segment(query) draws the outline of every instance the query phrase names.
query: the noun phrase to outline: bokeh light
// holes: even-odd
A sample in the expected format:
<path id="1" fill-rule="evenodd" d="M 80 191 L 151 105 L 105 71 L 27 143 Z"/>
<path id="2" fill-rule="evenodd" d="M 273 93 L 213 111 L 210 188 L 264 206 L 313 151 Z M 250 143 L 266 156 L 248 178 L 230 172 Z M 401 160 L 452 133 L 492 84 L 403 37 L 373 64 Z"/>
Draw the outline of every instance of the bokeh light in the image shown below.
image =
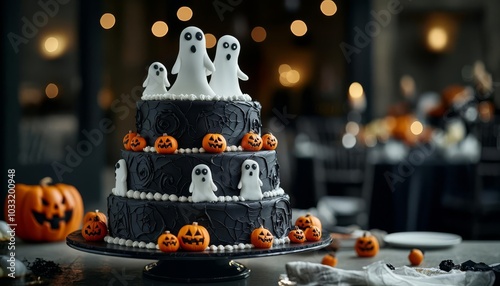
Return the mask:
<path id="1" fill-rule="evenodd" d="M 267 35 L 266 29 L 260 26 L 257 26 L 252 29 L 251 34 L 252 39 L 256 42 L 262 42 L 266 39 Z"/>
<path id="2" fill-rule="evenodd" d="M 349 96 L 353 98 L 360 98 L 362 97 L 364 92 L 363 89 L 362 85 L 358 82 L 353 82 L 349 87 Z"/>
<path id="3" fill-rule="evenodd" d="M 300 37 L 305 35 L 307 32 L 307 26 L 305 22 L 301 20 L 296 20 L 294 21 L 293 21 L 290 27 L 291 32 L 296 36 Z"/>
<path id="4" fill-rule="evenodd" d="M 323 14 L 327 16 L 333 16 L 337 11 L 337 6 L 334 1 L 328 0 L 324 0 L 320 5 L 320 9 Z"/>
<path id="5" fill-rule="evenodd" d="M 423 131 L 423 127 L 422 123 L 418 121 L 414 121 L 410 126 L 410 130 L 412 134 L 416 135 L 420 135 Z"/>
<path id="6" fill-rule="evenodd" d="M 57 85 L 53 83 L 49 83 L 46 87 L 45 89 L 45 93 L 47 97 L 52 99 L 53 98 L 57 97 L 59 93 L 59 89 Z"/>
<path id="7" fill-rule="evenodd" d="M 182 6 L 184 7 L 180 7 L 177 12 L 177 16 L 180 21 L 188 21 L 192 18 L 193 14 L 193 12 L 191 8 L 186 6 Z"/>
<path id="8" fill-rule="evenodd" d="M 448 34 L 446 30 L 444 28 L 439 26 L 435 26 L 430 29 L 427 34 L 427 43 L 430 49 L 437 52 L 444 51 L 448 44 Z"/>
<path id="9" fill-rule="evenodd" d="M 68 40 L 64 36 L 60 35 L 50 35 L 42 39 L 41 46 L 41 52 L 44 57 L 52 59 L 60 56 L 65 52 L 66 48 L 66 44 Z"/>
<path id="10" fill-rule="evenodd" d="M 152 26 L 151 30 L 154 36 L 159 37 L 163 37 L 167 34 L 169 29 L 167 24 L 163 21 L 156 21 Z"/>
<path id="11" fill-rule="evenodd" d="M 102 15 L 100 19 L 100 24 L 102 28 L 106 29 L 110 29 L 115 25 L 116 21 L 115 17 L 113 14 L 109 13 L 106 13 Z"/>
<path id="12" fill-rule="evenodd" d="M 206 44 L 206 48 L 212 48 L 216 45 L 217 41 L 216 37 L 212 34 L 208 33 L 206 35 L 205 33 Z"/>

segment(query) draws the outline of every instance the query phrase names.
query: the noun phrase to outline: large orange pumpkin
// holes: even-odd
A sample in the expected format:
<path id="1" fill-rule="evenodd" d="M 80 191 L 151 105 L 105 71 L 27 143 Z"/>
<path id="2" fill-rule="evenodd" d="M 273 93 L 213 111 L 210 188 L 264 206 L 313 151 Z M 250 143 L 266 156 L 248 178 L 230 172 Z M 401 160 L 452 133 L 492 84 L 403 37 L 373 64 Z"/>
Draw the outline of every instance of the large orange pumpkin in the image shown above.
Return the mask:
<path id="1" fill-rule="evenodd" d="M 204 251 L 208 246 L 210 242 L 210 236 L 206 228 L 200 225 L 196 222 L 194 222 L 190 225 L 184 225 L 179 231 L 177 237 L 179 241 L 181 248 L 187 251 Z"/>
<path id="2" fill-rule="evenodd" d="M 214 133 L 209 133 L 204 136 L 204 137 L 202 141 L 202 146 L 205 150 L 206 151 L 210 153 L 221 153 L 225 151 L 227 146 L 226 140 L 222 134 Z"/>
<path id="3" fill-rule="evenodd" d="M 244 150 L 251 151 L 257 151 L 261 150 L 263 145 L 263 141 L 260 135 L 253 131 L 250 131 L 244 135 L 241 141 L 241 146 Z"/>
<path id="4" fill-rule="evenodd" d="M 15 220 L 11 222 L 17 224 L 16 235 L 24 240 L 31 241 L 57 241 L 64 240 L 68 234 L 80 228 L 83 216 L 83 202 L 80 194 L 74 186 L 60 183 L 53 185 L 49 185 L 53 180 L 47 177 L 41 180 L 40 185 L 36 185 L 16 184 L 16 194 L 15 205 L 16 207 Z M 8 212 L 7 201 L 6 199 L 5 215 L 7 218 Z"/>
<path id="5" fill-rule="evenodd" d="M 155 149 L 157 153 L 164 154 L 170 154 L 174 153 L 177 149 L 178 147 L 178 143 L 176 139 L 175 138 L 164 133 L 163 135 L 158 137 L 155 142 Z"/>

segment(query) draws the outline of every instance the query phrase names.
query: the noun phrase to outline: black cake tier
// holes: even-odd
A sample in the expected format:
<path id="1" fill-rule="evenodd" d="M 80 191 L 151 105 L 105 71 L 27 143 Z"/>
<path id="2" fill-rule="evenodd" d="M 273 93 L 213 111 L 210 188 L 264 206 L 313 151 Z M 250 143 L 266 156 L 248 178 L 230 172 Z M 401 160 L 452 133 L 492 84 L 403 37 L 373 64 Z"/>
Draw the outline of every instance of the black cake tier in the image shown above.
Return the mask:
<path id="1" fill-rule="evenodd" d="M 237 188 L 241 175 L 241 165 L 247 159 L 251 159 L 255 161 L 259 164 L 260 172 L 259 176 L 263 184 L 261 191 L 263 192 L 275 190 L 279 188 L 280 179 L 279 174 L 279 166 L 276 151 L 238 152 L 226 152 L 218 154 L 210 153 L 159 154 L 155 153 L 124 151 L 122 153 L 122 158 L 126 161 L 127 167 L 127 186 L 129 190 L 151 193 L 156 193 L 189 197 L 190 196 L 189 187 L 191 183 L 191 177 L 193 168 L 199 164 L 206 164 L 210 168 L 213 181 L 218 189 L 214 194 L 217 196 L 239 196 L 241 191 Z"/>
<path id="2" fill-rule="evenodd" d="M 292 209 L 287 195 L 255 201 L 215 203 L 184 203 L 167 201 L 139 200 L 111 195 L 108 198 L 109 236 L 138 241 L 155 242 L 160 234 L 167 230 L 169 230 L 176 235 L 183 225 L 190 224 L 195 221 L 207 228 L 211 238 L 210 245 L 231 245 L 250 242 L 250 235 L 253 229 L 262 225 L 271 231 L 275 237 L 282 238 L 291 230 Z"/>
<path id="3" fill-rule="evenodd" d="M 153 146 L 157 137 L 165 133 L 177 139 L 179 148 L 198 148 L 202 146 L 202 139 L 208 133 L 221 133 L 226 139 L 228 146 L 234 145 L 239 146 L 242 138 L 250 129 L 260 133 L 261 129 L 261 106 L 259 102 L 253 101 L 215 101 L 163 100 L 159 101 L 153 100 L 150 101 L 138 101 L 137 106 L 136 123 L 137 131 L 142 137 L 146 138 L 149 146 Z"/>

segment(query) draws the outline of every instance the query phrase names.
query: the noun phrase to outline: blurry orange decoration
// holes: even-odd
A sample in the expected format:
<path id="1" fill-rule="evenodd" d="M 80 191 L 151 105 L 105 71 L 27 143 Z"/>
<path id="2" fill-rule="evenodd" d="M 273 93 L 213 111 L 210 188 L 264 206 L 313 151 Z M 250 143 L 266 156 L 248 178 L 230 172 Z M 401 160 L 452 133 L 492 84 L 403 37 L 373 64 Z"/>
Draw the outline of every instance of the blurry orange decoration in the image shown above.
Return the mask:
<path id="1" fill-rule="evenodd" d="M 270 231 L 262 226 L 260 226 L 260 227 L 253 230 L 251 234 L 251 243 L 257 248 L 263 249 L 270 248 L 271 248 L 273 243 L 274 237 Z"/>
<path id="2" fill-rule="evenodd" d="M 179 249 L 180 245 L 177 237 L 168 231 L 166 231 L 161 235 L 160 235 L 157 241 L 158 246 L 161 251 L 166 252 L 175 252 Z"/>
<path id="3" fill-rule="evenodd" d="M 131 150 L 131 144 L 132 140 L 136 135 L 137 137 L 137 133 L 133 132 L 130 129 L 129 133 L 126 134 L 123 139 L 123 144 L 125 149 L 127 150 Z"/>
<path id="4" fill-rule="evenodd" d="M 276 137 L 271 133 L 267 133 L 262 136 L 263 145 L 262 148 L 268 150 L 274 150 L 276 149 L 278 145 L 278 141 Z"/>
<path id="5" fill-rule="evenodd" d="M 411 265 L 416 266 L 420 265 L 423 261 L 424 260 L 424 256 L 423 252 L 419 249 L 412 249 L 409 254 L 408 256 L 409 262 L 410 260 Z"/>
<path id="6" fill-rule="evenodd" d="M 261 150 L 263 145 L 263 141 L 260 135 L 253 131 L 250 131 L 244 135 L 241 141 L 241 146 L 244 150 L 251 151 L 257 151 Z"/>
<path id="7" fill-rule="evenodd" d="M 320 220 L 316 217 L 309 213 L 306 214 L 306 215 L 298 217 L 295 223 L 295 225 L 304 230 L 308 228 L 313 225 L 318 227 L 321 231 L 322 229 L 322 225 Z"/>
<path id="8" fill-rule="evenodd" d="M 313 225 L 308 228 L 304 230 L 304 231 L 307 241 L 317 241 L 321 240 L 322 234 L 321 229 L 316 226 Z"/>
<path id="9" fill-rule="evenodd" d="M 176 151 L 178 147 L 178 143 L 176 139 L 175 138 L 164 133 L 163 135 L 158 137 L 155 142 L 155 149 L 157 153 L 164 154 L 171 154 L 175 152 Z"/>
<path id="10" fill-rule="evenodd" d="M 226 149 L 227 143 L 226 145 L 226 140 L 222 134 L 214 133 L 209 133 L 204 136 L 204 137 L 202 141 L 202 146 L 204 150 L 210 153 L 221 153 L 225 151 Z"/>
<path id="11" fill-rule="evenodd" d="M 146 140 L 145 138 L 140 136 L 141 135 L 136 135 L 132 140 L 130 144 L 132 150 L 137 152 L 138 151 L 142 151 L 146 146 L 147 145 Z"/>
<path id="12" fill-rule="evenodd" d="M 17 224 L 16 235 L 23 240 L 32 241 L 57 241 L 64 240 L 68 234 L 80 228 L 83 217 L 83 202 L 80 194 L 74 186 L 60 183 L 53 185 L 48 185 L 52 183 L 52 178 L 46 177 L 41 180 L 39 185 L 16 184 L 16 190 L 15 207 L 16 211 L 15 222 Z M 5 203 L 5 217 L 8 217 L 8 206 L 9 198 Z"/>
<path id="13" fill-rule="evenodd" d="M 322 259 L 321 264 L 326 265 L 333 267 L 335 267 L 337 264 L 338 260 L 334 253 L 329 253 L 325 255 L 324 256 Z"/>
<path id="14" fill-rule="evenodd" d="M 362 236 L 357 239 L 354 247 L 356 252 L 359 257 L 372 257 L 376 255 L 379 251 L 379 244 L 377 238 L 366 232 Z"/>

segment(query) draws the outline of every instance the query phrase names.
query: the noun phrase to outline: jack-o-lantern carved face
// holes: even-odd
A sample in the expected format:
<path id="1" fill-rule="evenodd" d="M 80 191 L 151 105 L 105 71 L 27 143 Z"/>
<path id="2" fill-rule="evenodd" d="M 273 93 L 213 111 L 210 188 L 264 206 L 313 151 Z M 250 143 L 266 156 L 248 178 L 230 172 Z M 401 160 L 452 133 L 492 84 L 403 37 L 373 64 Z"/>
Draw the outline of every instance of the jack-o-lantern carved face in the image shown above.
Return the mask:
<path id="1" fill-rule="evenodd" d="M 291 242 L 296 243 L 302 243 L 306 241 L 306 238 L 303 230 L 302 230 L 297 226 L 295 226 L 295 229 L 291 230 L 288 235 L 289 238 Z"/>
<path id="2" fill-rule="evenodd" d="M 262 149 L 263 142 L 261 137 L 256 133 L 253 131 L 249 131 L 251 132 L 246 133 L 242 139 L 241 141 L 241 145 L 244 150 L 251 151 L 258 151 Z"/>
<path id="3" fill-rule="evenodd" d="M 221 153 L 225 151 L 227 146 L 226 140 L 223 135 L 215 133 L 209 133 L 204 136 L 204 137 L 202 141 L 202 146 L 205 150 L 206 151 L 210 153 Z"/>
<path id="4" fill-rule="evenodd" d="M 139 136 L 141 135 L 136 135 L 132 140 L 130 144 L 132 150 L 138 152 L 136 151 L 141 151 L 146 147 L 147 143 L 144 137 Z"/>
<path id="5" fill-rule="evenodd" d="M 64 184 L 47 185 L 51 183 L 51 178 L 43 178 L 39 185 L 34 185 L 16 184 L 16 222 L 18 226 L 16 230 L 16 235 L 24 240 L 35 241 L 56 241 L 64 239 L 71 232 L 76 230 L 80 227 L 83 217 L 83 204 L 82 199 L 78 191 L 73 186 Z M 7 212 L 9 208 L 5 207 L 5 216 L 8 216 Z"/>
<path id="6" fill-rule="evenodd" d="M 263 149 L 270 150 L 274 150 L 276 149 L 278 145 L 278 141 L 276 137 L 271 133 L 267 133 L 262 136 L 263 145 Z"/>
<path id="7" fill-rule="evenodd" d="M 182 248 L 183 249 L 189 251 L 201 251 L 205 250 L 208 246 L 210 242 L 210 237 L 208 232 L 206 228 L 198 224 L 197 222 L 194 222 L 190 225 L 185 225 L 180 229 L 177 237 Z"/>
<path id="8" fill-rule="evenodd" d="M 307 241 L 318 241 L 320 240 L 322 235 L 321 230 L 317 227 L 313 225 L 312 225 L 304 231 Z"/>
<path id="9" fill-rule="evenodd" d="M 136 135 L 137 137 L 137 133 L 133 132 L 130 129 L 129 133 L 124 136 L 123 141 L 124 148 L 127 150 L 131 150 L 131 144 L 132 140 Z"/>
<path id="10" fill-rule="evenodd" d="M 363 257 L 372 257 L 376 255 L 378 253 L 379 249 L 379 245 L 378 241 L 376 237 L 368 234 L 365 232 L 362 237 L 359 237 L 356 241 L 356 243 L 354 247 L 356 252 L 358 256 Z"/>
<path id="11" fill-rule="evenodd" d="M 270 231 L 262 226 L 252 231 L 251 236 L 251 243 L 257 248 L 271 248 L 273 243 L 274 237 Z"/>
<path id="12" fill-rule="evenodd" d="M 97 216 L 99 220 L 105 222 L 103 223 L 107 224 L 107 218 L 105 214 L 96 209 L 95 211 L 86 212 L 83 220 L 84 224 L 85 222 L 94 220 L 96 216 Z"/>
<path id="13" fill-rule="evenodd" d="M 159 236 L 158 240 L 157 242 L 160 250 L 164 252 L 174 252 L 178 250 L 180 245 L 178 239 L 175 235 L 171 234 L 170 231 L 166 231 L 166 232 Z"/>
<path id="14" fill-rule="evenodd" d="M 304 230 L 308 228 L 313 225 L 318 227 L 321 231 L 322 229 L 322 225 L 319 219 L 316 217 L 308 213 L 306 215 L 298 217 L 295 223 L 295 225 L 299 227 L 300 229 Z"/>
<path id="15" fill-rule="evenodd" d="M 176 139 L 175 138 L 164 133 L 163 136 L 158 137 L 155 142 L 155 149 L 157 153 L 164 154 L 170 154 L 174 153 L 177 149 L 178 147 L 178 143 Z"/>
<path id="16" fill-rule="evenodd" d="M 100 219 L 97 215 L 90 221 L 86 221 L 81 231 L 81 233 L 85 240 L 90 241 L 100 241 L 104 239 L 108 232 L 107 233 L 107 228 L 106 224 L 102 221 Z"/>

